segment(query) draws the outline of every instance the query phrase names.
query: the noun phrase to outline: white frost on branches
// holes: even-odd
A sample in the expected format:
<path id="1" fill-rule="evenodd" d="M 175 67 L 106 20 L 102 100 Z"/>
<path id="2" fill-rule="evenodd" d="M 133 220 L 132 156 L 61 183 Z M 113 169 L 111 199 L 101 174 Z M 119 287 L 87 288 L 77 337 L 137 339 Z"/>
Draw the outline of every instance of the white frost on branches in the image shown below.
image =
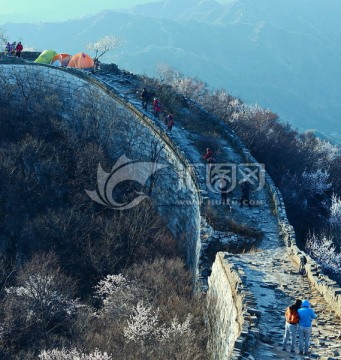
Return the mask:
<path id="1" fill-rule="evenodd" d="M 121 39 L 115 36 L 106 36 L 102 38 L 93 43 L 89 43 L 86 47 L 89 51 L 91 51 L 95 52 L 95 58 L 97 59 L 99 58 L 109 51 L 122 46 L 126 43 Z"/>
<path id="2" fill-rule="evenodd" d="M 81 353 L 74 349 L 70 350 L 64 349 L 60 350 L 54 349 L 52 350 L 45 351 L 47 350 L 45 350 L 40 353 L 39 358 L 41 360 L 113 360 L 112 356 L 107 354 L 106 352 L 103 353 L 97 350 L 96 349 L 93 353 L 87 354 Z"/>
<path id="3" fill-rule="evenodd" d="M 159 329 L 158 326 L 158 311 L 153 311 L 151 306 L 147 306 L 143 304 L 144 303 L 139 301 L 128 321 L 128 325 L 124 330 L 125 337 L 132 341 L 137 342 L 141 340 L 143 341 L 149 338 L 153 338 L 158 336 Z"/>
<path id="4" fill-rule="evenodd" d="M 170 327 L 165 327 L 165 326 L 160 328 L 160 339 L 161 341 L 174 340 L 179 339 L 185 336 L 186 336 L 188 340 L 194 340 L 194 333 L 191 328 L 191 317 L 189 314 L 186 319 L 183 323 L 180 323 L 176 316 L 171 323 Z"/>
<path id="5" fill-rule="evenodd" d="M 315 152 L 320 156 L 318 157 L 324 161 L 325 159 L 329 162 L 331 162 L 337 158 L 340 154 L 340 149 L 338 146 L 334 145 L 327 141 L 316 138 L 316 144 L 314 148 Z M 320 164 L 322 166 L 326 166 L 325 162 Z"/>
<path id="6" fill-rule="evenodd" d="M 319 169 L 314 172 L 307 172 L 305 170 L 302 174 L 303 187 L 308 191 L 310 197 L 311 196 L 312 197 L 317 194 L 322 195 L 331 188 L 332 184 L 328 182 L 329 180 L 329 175 L 328 171 L 327 171 Z"/>
<path id="7" fill-rule="evenodd" d="M 139 287 L 136 281 L 129 280 L 121 274 L 117 275 L 108 275 L 102 280 L 99 283 L 95 288 L 95 292 L 96 296 L 102 300 L 103 306 L 103 311 L 108 315 L 114 318 L 118 318 L 122 316 L 128 316 L 128 314 L 131 314 L 132 308 L 137 304 L 137 299 L 141 298 L 142 291 Z"/>
<path id="8" fill-rule="evenodd" d="M 60 311 L 64 311 L 69 316 L 75 314 L 80 305 L 78 300 L 74 300 L 68 297 L 68 294 L 63 294 L 57 290 L 56 281 L 56 277 L 52 275 L 42 275 L 38 274 L 29 276 L 24 282 L 22 286 L 16 286 L 4 289 L 7 295 L 20 299 L 27 304 L 30 303 L 30 309 L 29 313 L 31 318 L 41 314 L 42 309 L 48 310 L 49 314 L 51 315 Z"/>
<path id="9" fill-rule="evenodd" d="M 183 323 L 179 322 L 178 317 L 174 317 L 169 327 L 165 324 L 159 325 L 158 311 L 153 311 L 151 306 L 144 305 L 143 302 L 139 302 L 129 320 L 127 326 L 124 330 L 125 337 L 131 341 L 138 342 L 144 342 L 148 340 L 163 342 L 176 342 L 184 339 L 185 337 L 187 344 L 194 340 L 194 333 L 191 328 L 191 317 L 189 314 Z"/>
<path id="10" fill-rule="evenodd" d="M 333 241 L 333 238 L 322 234 L 319 237 L 314 234 L 310 234 L 307 239 L 306 246 L 307 253 L 308 253 L 324 268 L 331 271 L 336 272 L 341 272 L 341 254 L 336 252 L 336 248 Z"/>
<path id="11" fill-rule="evenodd" d="M 329 222 L 331 226 L 335 229 L 341 229 L 341 198 L 334 194 L 332 196 L 332 201 L 330 209 L 330 213 Z"/>

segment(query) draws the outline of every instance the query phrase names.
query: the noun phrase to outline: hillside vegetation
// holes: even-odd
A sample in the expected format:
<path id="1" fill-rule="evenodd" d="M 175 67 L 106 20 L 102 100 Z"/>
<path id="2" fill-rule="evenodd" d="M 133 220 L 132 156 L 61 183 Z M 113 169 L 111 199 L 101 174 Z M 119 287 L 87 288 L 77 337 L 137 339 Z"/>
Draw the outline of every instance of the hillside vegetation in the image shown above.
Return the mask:
<path id="1" fill-rule="evenodd" d="M 200 296 L 193 295 L 192 279 L 182 259 L 184 255 L 158 215 L 152 202 L 147 200 L 130 210 L 114 211 L 103 207 L 90 200 L 84 190 L 96 184 L 96 170 L 99 163 L 106 169 L 119 157 L 121 142 L 117 139 L 117 152 L 112 152 L 110 133 L 120 134 L 121 126 L 130 118 L 124 118 L 113 109 L 111 123 L 101 124 L 96 104 L 98 100 L 90 97 L 82 112 L 64 108 L 61 96 L 46 85 L 46 80 L 38 72 L 31 82 L 24 81 L 21 72 L 13 73 L 16 85 L 1 75 L 0 130 L 2 137 L 0 147 L 0 202 L 1 224 L 0 289 L 0 357 L 8 359 L 42 359 L 67 359 L 84 354 L 85 358 L 110 358 L 110 353 L 116 359 L 163 359 L 171 356 L 175 359 L 206 359 L 206 333 Z M 59 116 L 63 109 L 67 113 L 69 122 Z M 128 185 L 120 190 L 128 194 L 131 190 Z"/>

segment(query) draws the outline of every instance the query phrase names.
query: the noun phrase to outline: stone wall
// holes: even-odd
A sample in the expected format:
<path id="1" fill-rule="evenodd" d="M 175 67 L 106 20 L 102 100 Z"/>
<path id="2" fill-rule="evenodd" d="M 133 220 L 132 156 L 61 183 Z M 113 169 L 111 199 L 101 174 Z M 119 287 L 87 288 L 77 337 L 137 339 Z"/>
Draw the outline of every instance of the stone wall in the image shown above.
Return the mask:
<path id="1" fill-rule="evenodd" d="M 212 360 L 224 360 L 229 359 L 236 360 L 241 358 L 243 353 L 252 350 L 252 346 L 259 334 L 258 325 L 258 321 L 259 311 L 256 310 L 256 302 L 246 283 L 243 282 L 243 270 L 238 268 L 238 264 L 234 262 L 232 254 L 224 253 L 221 252 L 216 254 L 216 259 L 213 265 L 211 275 L 209 278 L 209 289 L 207 293 L 208 322 L 209 326 L 209 340 L 208 345 L 209 351 L 212 355 Z"/>
<path id="2" fill-rule="evenodd" d="M 22 106 L 24 111 L 40 111 L 39 103 L 45 106 L 43 100 L 53 98 L 53 105 L 47 110 L 58 114 L 75 134 L 84 134 L 91 128 L 96 127 L 98 136 L 112 155 L 113 164 L 122 156 L 132 162 L 163 164 L 164 168 L 155 172 L 155 177 L 152 182 L 151 177 L 147 180 L 146 187 L 151 190 L 150 195 L 165 223 L 187 255 L 187 263 L 196 275 L 200 250 L 200 201 L 198 187 L 195 176 L 182 153 L 175 147 L 167 135 L 163 132 L 149 119 L 121 97 L 116 96 L 103 84 L 94 79 L 90 74 L 79 70 L 58 68 L 46 65 L 15 65 L 7 64 L 0 67 L 0 73 L 3 85 L 0 91 L 3 101 L 6 97 L 15 106 Z M 93 184 L 93 189 L 88 190 L 95 190 L 97 184 Z M 25 96 L 31 92 L 31 97 Z M 149 167 L 146 171 L 148 176 Z"/>
<path id="3" fill-rule="evenodd" d="M 300 265 L 300 259 L 304 256 L 306 257 L 307 261 L 305 268 L 310 283 L 322 294 L 325 299 L 331 306 L 337 314 L 341 315 L 341 289 L 336 282 L 325 275 L 321 267 L 317 262 L 304 252 L 299 249 L 296 243 L 296 238 L 294 230 L 287 219 L 285 207 L 283 199 L 279 191 L 269 177 L 266 182 L 269 193 L 272 197 L 278 221 L 279 228 L 283 239 L 287 248 L 288 253 L 297 264 Z"/>

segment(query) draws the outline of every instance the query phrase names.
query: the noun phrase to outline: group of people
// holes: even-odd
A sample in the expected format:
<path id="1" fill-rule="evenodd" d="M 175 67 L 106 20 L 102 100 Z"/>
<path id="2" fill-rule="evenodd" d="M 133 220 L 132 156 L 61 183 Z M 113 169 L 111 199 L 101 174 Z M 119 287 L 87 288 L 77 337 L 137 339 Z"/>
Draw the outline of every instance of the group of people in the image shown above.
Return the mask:
<path id="1" fill-rule="evenodd" d="M 286 309 L 285 314 L 286 323 L 285 324 L 285 331 L 283 341 L 283 350 L 286 351 L 286 347 L 290 337 L 291 339 L 291 352 L 295 353 L 297 333 L 298 331 L 299 339 L 299 355 L 308 355 L 309 353 L 311 332 L 312 332 L 312 320 L 316 318 L 316 314 L 311 307 L 309 300 L 303 300 L 297 299 L 294 304 L 291 305 Z"/>
<path id="2" fill-rule="evenodd" d="M 147 111 L 148 104 L 149 98 L 150 100 L 150 95 L 146 88 L 143 88 L 142 92 L 141 93 L 141 98 L 142 106 L 143 110 Z M 156 97 L 154 97 L 152 103 L 154 114 L 155 117 L 159 119 L 160 118 L 161 110 L 161 104 L 160 100 Z M 168 131 L 171 131 L 174 125 L 174 119 L 173 114 L 169 113 L 164 119 Z"/>
<path id="3" fill-rule="evenodd" d="M 17 57 L 21 57 L 21 53 L 23 50 L 23 46 L 21 42 L 19 40 L 18 44 L 15 42 L 12 43 L 12 44 L 9 42 L 7 42 L 5 49 L 5 54 L 9 56 L 10 55 L 14 55 Z"/>

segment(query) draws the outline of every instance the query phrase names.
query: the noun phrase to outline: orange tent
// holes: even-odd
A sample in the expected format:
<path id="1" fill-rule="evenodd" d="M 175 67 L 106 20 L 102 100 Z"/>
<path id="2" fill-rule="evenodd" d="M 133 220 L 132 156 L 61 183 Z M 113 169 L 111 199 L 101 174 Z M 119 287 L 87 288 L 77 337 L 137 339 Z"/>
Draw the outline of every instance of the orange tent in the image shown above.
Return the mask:
<path id="1" fill-rule="evenodd" d="M 67 66 L 69 67 L 80 68 L 85 68 L 85 69 L 94 67 L 94 62 L 92 58 L 89 55 L 82 52 L 83 53 L 79 53 L 73 56 L 72 57 Z"/>
<path id="2" fill-rule="evenodd" d="M 55 55 L 52 59 L 50 63 L 51 64 L 57 66 L 67 66 L 71 58 L 71 55 L 63 53 L 62 53 Z"/>

